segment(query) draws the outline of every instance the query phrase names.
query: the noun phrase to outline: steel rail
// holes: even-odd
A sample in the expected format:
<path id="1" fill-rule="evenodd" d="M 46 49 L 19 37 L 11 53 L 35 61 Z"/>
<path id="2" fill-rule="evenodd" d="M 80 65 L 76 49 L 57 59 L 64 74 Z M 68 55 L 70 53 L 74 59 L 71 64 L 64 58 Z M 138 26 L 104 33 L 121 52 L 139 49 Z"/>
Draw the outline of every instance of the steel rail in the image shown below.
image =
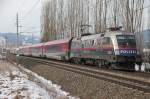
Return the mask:
<path id="1" fill-rule="evenodd" d="M 93 69 L 86 67 L 81 67 L 83 66 L 69 64 L 57 61 L 57 62 L 55 61 L 42 59 L 30 57 L 22 56 L 20 57 L 24 58 L 33 59 L 31 60 L 37 63 L 42 64 L 53 67 L 55 67 L 59 69 L 63 69 L 64 70 L 73 72 L 85 75 L 91 77 L 103 80 L 117 84 L 128 87 L 129 88 L 136 89 L 140 91 L 147 92 L 145 93 L 150 93 L 150 80 L 139 77 L 135 77 L 127 75 L 120 74 L 112 72 L 110 72 L 102 70 L 98 69 L 100 70 Z"/>

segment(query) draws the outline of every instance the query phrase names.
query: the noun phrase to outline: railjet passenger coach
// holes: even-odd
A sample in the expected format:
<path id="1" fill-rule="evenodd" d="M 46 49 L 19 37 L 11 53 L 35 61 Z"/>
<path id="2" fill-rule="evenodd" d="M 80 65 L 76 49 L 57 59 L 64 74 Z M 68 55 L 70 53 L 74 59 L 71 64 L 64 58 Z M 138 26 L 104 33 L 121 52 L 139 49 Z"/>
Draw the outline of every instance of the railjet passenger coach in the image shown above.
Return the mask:
<path id="1" fill-rule="evenodd" d="M 94 35 L 88 34 L 82 35 L 81 37 L 75 38 L 71 38 L 60 40 L 51 41 L 44 43 L 34 45 L 30 46 L 20 47 L 19 50 L 19 54 L 22 55 L 31 56 L 42 57 L 60 60 L 64 61 L 73 62 L 79 64 L 86 64 L 95 65 L 101 67 L 111 68 L 118 69 L 130 69 L 130 70 L 134 69 L 135 64 L 141 65 L 142 61 L 141 56 L 138 49 L 137 50 L 135 35 L 130 33 L 126 33 L 121 31 L 112 31 L 108 32 L 99 34 L 92 34 Z"/>

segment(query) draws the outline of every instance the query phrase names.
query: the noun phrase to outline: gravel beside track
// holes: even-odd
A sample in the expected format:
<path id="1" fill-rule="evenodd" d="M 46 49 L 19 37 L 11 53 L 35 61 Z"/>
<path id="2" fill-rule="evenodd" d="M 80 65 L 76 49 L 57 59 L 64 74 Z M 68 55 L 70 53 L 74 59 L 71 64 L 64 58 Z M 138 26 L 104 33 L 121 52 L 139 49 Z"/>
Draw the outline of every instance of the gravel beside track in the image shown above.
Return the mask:
<path id="1" fill-rule="evenodd" d="M 76 96 L 78 96 L 82 99 L 149 99 L 150 95 L 150 93 L 145 93 L 141 91 L 134 89 L 126 87 L 113 83 L 99 79 L 98 79 L 84 75 L 69 71 L 63 70 L 62 69 L 51 66 L 46 65 L 37 63 L 33 61 L 30 60 L 32 59 L 25 59 L 21 58 L 23 59 L 19 61 L 27 66 L 25 66 L 25 67 L 41 75 L 46 78 L 51 80 L 55 83 L 62 85 L 64 90 L 67 91 Z M 27 65 L 28 63 L 28 67 Z"/>

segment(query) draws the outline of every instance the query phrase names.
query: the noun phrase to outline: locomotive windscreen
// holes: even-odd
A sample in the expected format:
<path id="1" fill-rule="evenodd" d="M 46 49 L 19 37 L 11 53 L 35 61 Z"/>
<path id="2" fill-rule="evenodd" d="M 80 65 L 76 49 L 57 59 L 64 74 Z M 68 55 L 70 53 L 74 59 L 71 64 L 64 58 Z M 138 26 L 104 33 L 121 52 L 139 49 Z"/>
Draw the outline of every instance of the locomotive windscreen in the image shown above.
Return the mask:
<path id="1" fill-rule="evenodd" d="M 117 40 L 119 48 L 136 48 L 136 43 L 135 36 L 133 35 L 117 35 L 116 38 L 117 36 Z"/>

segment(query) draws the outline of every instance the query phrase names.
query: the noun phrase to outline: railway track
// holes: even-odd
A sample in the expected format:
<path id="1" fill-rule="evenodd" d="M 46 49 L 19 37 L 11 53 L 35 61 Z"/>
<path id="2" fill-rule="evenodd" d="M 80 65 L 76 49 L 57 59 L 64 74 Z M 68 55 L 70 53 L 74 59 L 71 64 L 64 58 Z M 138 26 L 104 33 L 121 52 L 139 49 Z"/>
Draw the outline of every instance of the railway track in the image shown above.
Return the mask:
<path id="1" fill-rule="evenodd" d="M 48 60 L 36 58 L 31 57 L 27 57 L 21 56 L 22 59 L 27 58 L 25 59 L 30 59 L 35 62 L 40 64 L 44 64 L 45 65 L 54 67 L 65 70 L 81 74 L 91 77 L 98 79 L 104 80 L 110 82 L 121 85 L 126 87 L 135 89 L 141 91 L 145 92 L 146 93 L 150 93 L 150 80 L 148 80 L 148 79 L 137 76 L 133 76 L 125 75 L 125 73 L 122 74 L 117 72 L 116 73 L 114 72 L 108 71 L 92 68 L 87 67 L 83 66 L 84 67 L 77 65 L 69 64 L 57 61 Z"/>

